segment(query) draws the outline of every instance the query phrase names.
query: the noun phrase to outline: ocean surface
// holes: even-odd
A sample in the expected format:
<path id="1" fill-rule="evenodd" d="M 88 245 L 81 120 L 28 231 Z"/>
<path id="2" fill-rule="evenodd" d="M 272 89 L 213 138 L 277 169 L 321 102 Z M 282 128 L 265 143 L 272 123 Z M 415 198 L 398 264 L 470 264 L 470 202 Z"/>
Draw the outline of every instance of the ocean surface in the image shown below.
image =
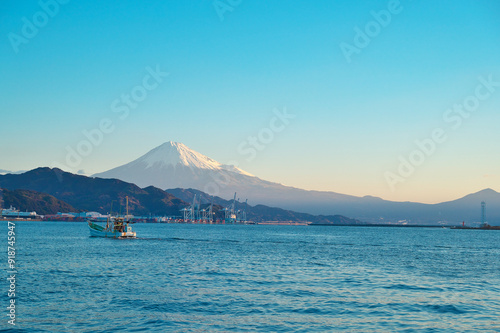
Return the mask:
<path id="1" fill-rule="evenodd" d="M 139 224 L 133 226 L 139 238 L 131 240 L 90 238 L 86 223 L 16 222 L 16 240 L 18 273 L 16 282 L 17 332 L 339 332 L 500 332 L 500 231 L 456 230 L 433 228 L 348 227 Z M 3 278 L 0 332 L 7 332 L 8 282 Z M 7 223 L 1 221 L 3 230 L 1 259 L 3 267 L 7 267 Z"/>

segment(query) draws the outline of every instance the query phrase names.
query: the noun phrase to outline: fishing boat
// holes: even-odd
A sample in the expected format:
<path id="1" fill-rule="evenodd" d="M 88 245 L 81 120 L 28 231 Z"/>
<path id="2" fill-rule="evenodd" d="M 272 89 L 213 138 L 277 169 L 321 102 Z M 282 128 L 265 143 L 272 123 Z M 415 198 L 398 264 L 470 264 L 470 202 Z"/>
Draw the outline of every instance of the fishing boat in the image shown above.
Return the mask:
<path id="1" fill-rule="evenodd" d="M 106 226 L 102 226 L 90 220 L 87 221 L 89 228 L 91 237 L 119 238 L 136 238 L 136 232 L 134 232 L 129 224 L 128 203 L 128 196 L 126 197 L 127 207 L 127 214 L 125 218 L 121 217 L 113 217 L 109 216 L 106 223 Z"/>

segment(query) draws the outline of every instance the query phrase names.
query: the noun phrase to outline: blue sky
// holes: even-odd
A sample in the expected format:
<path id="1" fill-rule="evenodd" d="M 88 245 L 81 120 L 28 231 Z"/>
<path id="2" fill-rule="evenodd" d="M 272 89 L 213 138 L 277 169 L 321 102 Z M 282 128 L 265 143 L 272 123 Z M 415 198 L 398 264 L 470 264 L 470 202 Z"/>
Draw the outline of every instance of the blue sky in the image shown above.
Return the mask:
<path id="1" fill-rule="evenodd" d="M 165 141 L 178 141 L 223 163 L 235 161 L 245 170 L 264 179 L 307 189 L 326 190 L 355 195 L 372 195 L 399 201 L 437 202 L 454 199 L 487 187 L 500 190 L 499 158 L 500 87 L 496 87 L 456 129 L 442 119 L 448 109 L 474 95 L 481 78 L 500 81 L 500 3 L 496 1 L 419 1 L 401 0 L 397 6 L 391 1 L 289 1 L 285 2 L 212 0 L 178 1 L 71 1 L 63 4 L 47 1 L 1 1 L 0 47 L 1 67 L 0 85 L 2 118 L 0 136 L 0 169 L 25 170 L 41 166 L 67 166 L 68 147 L 75 149 L 86 138 L 82 132 L 97 129 L 101 121 L 110 121 L 113 131 L 104 135 L 70 171 L 84 170 L 88 174 L 104 171 L 135 159 Z M 268 128 L 277 110 L 286 109 L 294 117 L 250 162 L 238 147 Z M 436 128 L 442 128 L 447 138 L 408 175 L 399 174 L 400 156 L 407 159 L 417 148 L 415 141 L 428 139 Z M 356 27 L 365 32 L 367 27 L 376 27 L 368 44 L 347 60 L 340 46 L 344 43 L 355 46 Z M 111 104 L 125 106 L 121 96 L 133 93 L 146 92 L 124 118 Z M 146 81 L 155 89 L 141 90 L 145 77 L 157 69 L 168 74 L 160 82 Z M 389 6 L 396 6 L 388 24 L 376 23 L 372 12 L 388 11 Z M 38 31 L 31 37 L 27 21 Z M 400 177 L 391 187 L 387 177 Z"/>

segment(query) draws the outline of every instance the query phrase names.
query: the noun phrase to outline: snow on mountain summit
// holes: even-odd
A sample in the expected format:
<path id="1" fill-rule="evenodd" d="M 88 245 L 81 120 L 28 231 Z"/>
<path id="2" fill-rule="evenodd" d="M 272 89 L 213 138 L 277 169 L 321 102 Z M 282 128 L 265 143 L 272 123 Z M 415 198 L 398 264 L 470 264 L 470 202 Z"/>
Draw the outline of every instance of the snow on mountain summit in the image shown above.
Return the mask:
<path id="1" fill-rule="evenodd" d="M 221 164 L 216 161 L 189 148 L 185 144 L 174 142 L 167 142 L 155 148 L 142 157 L 137 160 L 137 162 L 146 162 L 148 168 L 152 167 L 157 164 L 160 166 L 164 166 L 181 164 L 185 166 L 193 167 L 203 169 L 209 169 L 214 170 L 219 169 Z"/>
<path id="2" fill-rule="evenodd" d="M 233 196 L 235 192 L 243 192 L 246 188 L 255 186 L 261 183 L 267 186 L 267 183 L 233 165 L 225 165 L 191 149 L 182 143 L 174 142 L 166 142 L 148 152 L 144 155 L 128 163 L 104 172 L 92 175 L 99 178 L 118 179 L 135 184 L 142 188 L 149 186 L 154 186 L 161 189 L 184 188 L 191 188 L 213 194 L 219 194 L 229 198 Z"/>
<path id="3" fill-rule="evenodd" d="M 145 169 L 156 168 L 162 169 L 164 168 L 180 166 L 185 166 L 194 169 L 198 169 L 218 171 L 222 170 L 229 171 L 240 174 L 253 177 L 254 176 L 232 165 L 224 165 L 206 156 L 191 149 L 182 143 L 169 141 L 153 149 L 128 165 L 144 165 Z"/>

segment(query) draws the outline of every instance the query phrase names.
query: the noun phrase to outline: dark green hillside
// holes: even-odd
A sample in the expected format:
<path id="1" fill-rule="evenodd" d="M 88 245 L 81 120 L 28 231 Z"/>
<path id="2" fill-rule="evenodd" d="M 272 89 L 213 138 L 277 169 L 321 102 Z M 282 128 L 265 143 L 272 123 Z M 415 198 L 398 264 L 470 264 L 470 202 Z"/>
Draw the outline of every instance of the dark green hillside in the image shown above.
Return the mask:
<path id="1" fill-rule="evenodd" d="M 59 212 L 79 212 L 74 207 L 48 194 L 29 190 L 10 190 L 4 189 L 0 191 L 3 198 L 3 208 L 8 208 L 12 206 L 22 211 L 35 211 L 40 215 L 46 215 L 55 214 Z"/>
<path id="2" fill-rule="evenodd" d="M 7 174 L 0 177 L 0 187 L 11 190 L 24 189 L 47 193 L 61 200 L 82 211 L 96 211 L 104 214 L 111 210 L 111 205 L 113 201 L 113 211 L 125 210 L 126 195 L 129 197 L 129 213 L 136 215 L 147 215 L 151 214 L 166 215 L 179 215 L 179 210 L 187 204 L 162 190 L 151 187 L 142 189 L 135 185 L 115 179 L 104 179 L 88 177 L 65 172 L 59 169 L 40 168 L 18 175 Z"/>

